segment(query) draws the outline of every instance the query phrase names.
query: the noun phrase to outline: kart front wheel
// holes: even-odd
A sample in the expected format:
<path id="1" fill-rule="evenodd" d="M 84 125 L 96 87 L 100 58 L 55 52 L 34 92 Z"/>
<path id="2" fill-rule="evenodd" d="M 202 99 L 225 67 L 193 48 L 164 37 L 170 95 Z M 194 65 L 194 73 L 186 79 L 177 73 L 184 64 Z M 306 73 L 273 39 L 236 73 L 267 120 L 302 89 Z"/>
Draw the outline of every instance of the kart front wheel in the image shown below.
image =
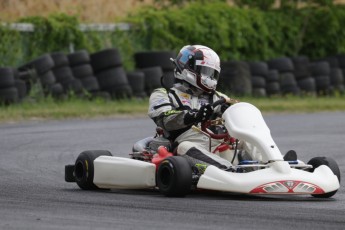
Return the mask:
<path id="1" fill-rule="evenodd" d="M 75 181 L 80 188 L 84 190 L 94 190 L 99 188 L 93 183 L 94 175 L 94 163 L 93 165 L 94 160 L 100 156 L 112 156 L 112 155 L 109 151 L 103 150 L 89 150 L 83 152 L 79 154 L 78 158 L 76 160 L 74 170 Z"/>
<path id="2" fill-rule="evenodd" d="M 157 173 L 157 185 L 160 192 L 166 196 L 177 197 L 182 197 L 186 195 L 190 192 L 192 183 L 192 172 L 191 167 L 188 161 L 184 158 L 180 156 L 171 156 L 173 157 L 166 158 L 159 166 Z"/>
<path id="3" fill-rule="evenodd" d="M 314 157 L 316 158 L 312 158 L 307 164 L 309 164 L 313 166 L 313 168 L 309 170 L 312 172 L 318 167 L 322 165 L 324 165 L 328 166 L 337 177 L 340 183 L 341 178 L 340 175 L 340 171 L 338 166 L 334 159 L 327 157 Z M 327 198 L 331 197 L 336 194 L 337 190 L 331 192 L 323 194 L 313 194 L 312 196 L 319 198 Z"/>

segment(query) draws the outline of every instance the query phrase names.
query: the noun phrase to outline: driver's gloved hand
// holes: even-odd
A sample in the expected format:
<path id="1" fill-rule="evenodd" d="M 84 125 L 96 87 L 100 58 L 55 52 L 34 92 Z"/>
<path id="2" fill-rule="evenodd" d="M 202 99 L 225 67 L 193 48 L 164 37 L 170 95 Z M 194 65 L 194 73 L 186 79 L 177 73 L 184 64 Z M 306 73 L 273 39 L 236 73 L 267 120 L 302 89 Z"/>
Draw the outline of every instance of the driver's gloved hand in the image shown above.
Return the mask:
<path id="1" fill-rule="evenodd" d="M 221 106 L 221 113 L 223 114 L 227 108 L 228 109 L 230 106 L 230 104 L 226 103 L 223 103 Z"/>
<path id="2" fill-rule="evenodd" d="M 190 110 L 184 117 L 184 124 L 188 125 L 190 124 L 197 123 L 208 120 L 211 116 L 213 113 L 213 109 L 211 105 L 209 104 L 201 106 L 199 110 Z"/>

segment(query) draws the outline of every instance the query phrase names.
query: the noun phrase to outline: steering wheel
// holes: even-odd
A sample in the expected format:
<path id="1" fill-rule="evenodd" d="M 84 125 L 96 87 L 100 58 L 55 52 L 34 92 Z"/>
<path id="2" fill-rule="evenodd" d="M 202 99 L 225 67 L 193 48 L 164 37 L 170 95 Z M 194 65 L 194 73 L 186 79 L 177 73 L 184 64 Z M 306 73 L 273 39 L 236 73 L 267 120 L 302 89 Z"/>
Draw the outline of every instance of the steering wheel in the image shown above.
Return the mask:
<path id="1" fill-rule="evenodd" d="M 228 133 L 220 134 L 216 134 L 209 131 L 208 128 L 209 127 L 212 125 L 216 125 L 223 124 L 223 122 L 221 119 L 217 119 L 215 120 L 208 120 L 201 123 L 201 130 L 207 134 L 212 138 L 215 139 L 223 139 L 229 137 L 229 135 Z M 214 108 L 217 107 L 217 106 L 225 103 L 232 104 L 236 103 L 239 101 L 229 98 L 221 98 L 212 104 L 213 109 Z"/>

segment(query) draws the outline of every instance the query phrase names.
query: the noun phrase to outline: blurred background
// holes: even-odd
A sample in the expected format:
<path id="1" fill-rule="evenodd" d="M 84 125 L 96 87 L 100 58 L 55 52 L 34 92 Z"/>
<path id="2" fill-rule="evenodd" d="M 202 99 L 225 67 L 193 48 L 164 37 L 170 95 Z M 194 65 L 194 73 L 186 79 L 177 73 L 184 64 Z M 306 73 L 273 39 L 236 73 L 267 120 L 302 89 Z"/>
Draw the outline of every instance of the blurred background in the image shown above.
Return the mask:
<path id="1" fill-rule="evenodd" d="M 344 94 L 345 46 L 345 0 L 194 0 L 96 0 L 0 0 L 0 65 L 1 69 L 0 88 L 13 88 L 12 90 L 0 90 L 0 97 L 3 101 L 16 101 L 30 92 L 34 82 L 41 84 L 44 95 L 62 95 L 71 91 L 78 94 L 86 91 L 90 93 L 105 91 L 112 97 L 147 97 L 154 88 L 161 86 L 161 75 L 168 76 L 163 81 L 167 87 L 173 84 L 173 66 L 167 59 L 176 56 L 181 47 L 187 44 L 202 44 L 210 47 L 218 53 L 222 61 L 222 76 L 219 89 L 234 95 L 258 96 L 293 95 L 340 95 Z M 13 87 L 17 87 L 17 95 L 14 99 L 8 100 L 16 93 Z"/>

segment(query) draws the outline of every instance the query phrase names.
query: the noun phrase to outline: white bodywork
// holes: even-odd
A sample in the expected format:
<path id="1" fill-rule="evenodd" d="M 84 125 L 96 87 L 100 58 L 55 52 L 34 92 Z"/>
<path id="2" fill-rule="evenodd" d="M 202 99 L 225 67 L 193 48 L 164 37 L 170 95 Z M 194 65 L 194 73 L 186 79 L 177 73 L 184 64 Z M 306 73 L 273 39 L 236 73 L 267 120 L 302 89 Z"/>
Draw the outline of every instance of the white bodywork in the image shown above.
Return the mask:
<path id="1" fill-rule="evenodd" d="M 154 164 L 132 159 L 124 158 L 120 157 L 104 156 L 100 156 L 94 160 L 94 178 L 93 182 L 97 187 L 102 188 L 137 189 L 155 187 L 155 177 L 156 167 Z"/>
<path id="2" fill-rule="evenodd" d="M 335 176 L 329 167 L 323 165 L 315 169 L 313 173 L 291 167 L 288 162 L 284 161 L 282 154 L 271 136 L 270 131 L 265 122 L 259 110 L 254 106 L 248 103 L 237 103 L 228 108 L 222 116 L 225 121 L 225 125 L 231 136 L 248 143 L 253 151 L 259 152 L 261 156 L 260 161 L 268 163 L 266 168 L 244 173 L 229 172 L 221 170 L 214 166 L 209 166 L 199 180 L 197 184 L 197 188 L 240 193 L 261 194 L 318 194 L 327 193 L 339 189 L 339 182 L 337 176 Z M 100 156 L 94 162 L 94 184 L 101 188 L 150 188 L 155 187 L 155 179 L 156 167 L 154 164 L 132 159 L 118 157 L 104 156 Z"/>
<path id="3" fill-rule="evenodd" d="M 260 111 L 254 106 L 248 103 L 238 103 L 233 105 L 222 114 L 225 121 L 225 125 L 231 136 L 243 141 L 247 142 L 261 153 L 261 160 L 265 162 L 270 162 L 267 168 L 245 173 L 236 173 L 223 171 L 213 166 L 209 166 L 199 180 L 197 188 L 243 193 L 289 194 L 300 194 L 325 193 L 337 190 L 339 187 L 339 183 L 338 179 L 328 167 L 323 165 L 319 167 L 312 173 L 297 169 L 291 168 L 288 162 L 284 161 L 281 153 L 271 136 L 270 131 L 265 122 Z"/>

